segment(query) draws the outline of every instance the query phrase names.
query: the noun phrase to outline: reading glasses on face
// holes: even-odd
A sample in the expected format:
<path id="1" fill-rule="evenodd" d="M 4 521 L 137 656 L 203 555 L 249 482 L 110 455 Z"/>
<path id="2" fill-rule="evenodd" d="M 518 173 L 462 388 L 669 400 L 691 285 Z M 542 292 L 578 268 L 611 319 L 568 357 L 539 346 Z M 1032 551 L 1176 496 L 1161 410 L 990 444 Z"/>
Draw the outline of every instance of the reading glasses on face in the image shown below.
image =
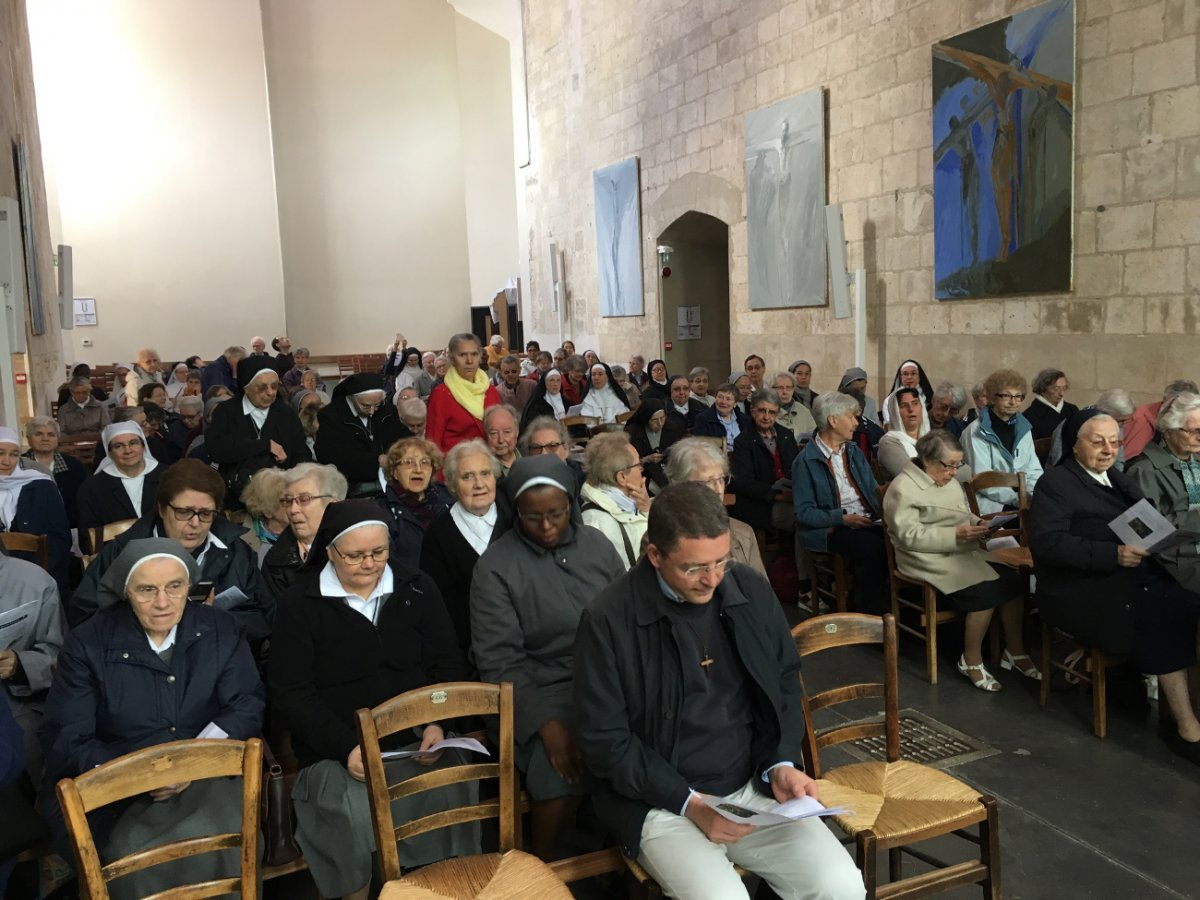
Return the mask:
<path id="1" fill-rule="evenodd" d="M 400 467 L 413 468 L 421 469 L 422 468 L 428 468 L 432 469 L 433 463 L 431 459 L 426 457 L 417 459 L 411 458 L 402 459 L 396 464 Z"/>
<path id="2" fill-rule="evenodd" d="M 291 507 L 294 503 L 302 507 L 306 507 L 318 499 L 329 499 L 333 496 L 321 494 L 315 495 L 305 493 L 297 495 L 284 495 L 280 497 L 280 506 L 286 509 Z"/>
<path id="3" fill-rule="evenodd" d="M 733 561 L 732 557 L 727 557 L 709 564 L 695 565 L 685 567 L 681 569 L 682 574 L 689 578 L 696 578 L 705 574 L 722 574 L 729 564 Z"/>
<path id="4" fill-rule="evenodd" d="M 554 441 L 542 444 L 530 443 L 529 448 L 531 455 L 535 455 L 544 452 L 552 452 L 563 446 L 563 441 Z"/>
<path id="5" fill-rule="evenodd" d="M 162 587 L 148 584 L 137 585 L 133 590 L 133 595 L 138 602 L 147 603 L 154 601 L 161 591 L 168 599 L 175 600 L 182 599 L 187 593 L 190 584 L 185 581 L 173 581 Z"/>
<path id="6" fill-rule="evenodd" d="M 353 551 L 344 553 L 333 544 L 332 547 L 344 561 L 353 565 L 360 565 L 364 563 L 368 557 L 377 562 L 383 562 L 387 560 L 390 552 L 390 547 L 385 547 L 377 548 L 370 551 Z"/>
<path id="7" fill-rule="evenodd" d="M 729 484 L 731 480 L 731 476 L 727 475 L 715 476 L 705 479 L 695 479 L 694 482 L 703 484 L 711 488 L 723 488 Z"/>
<path id="8" fill-rule="evenodd" d="M 561 522 L 567 518 L 569 514 L 569 507 L 565 507 L 557 510 L 553 510 L 546 513 L 520 513 L 519 518 L 523 523 L 537 527 L 542 525 L 547 522 L 552 523 L 557 523 Z"/>
<path id="9" fill-rule="evenodd" d="M 210 523 L 214 520 L 217 510 L 212 508 L 179 507 L 169 503 L 167 505 L 172 511 L 175 519 L 180 522 L 186 522 L 195 517 L 202 523 Z"/>
<path id="10" fill-rule="evenodd" d="M 995 399 L 1003 401 L 1009 401 L 1020 402 L 1024 400 L 1026 395 L 1023 393 L 1006 393 L 997 393 L 993 395 Z"/>
<path id="11" fill-rule="evenodd" d="M 142 445 L 140 439 L 127 442 L 110 444 L 109 450 L 113 452 L 118 452 L 133 449 Z"/>

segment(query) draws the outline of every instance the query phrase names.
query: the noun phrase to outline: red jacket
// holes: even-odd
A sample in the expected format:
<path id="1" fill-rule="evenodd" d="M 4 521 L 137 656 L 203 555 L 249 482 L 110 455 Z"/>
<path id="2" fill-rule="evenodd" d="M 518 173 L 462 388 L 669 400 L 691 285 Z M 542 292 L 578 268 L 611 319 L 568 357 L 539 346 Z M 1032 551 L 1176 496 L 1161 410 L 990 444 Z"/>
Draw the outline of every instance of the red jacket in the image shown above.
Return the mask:
<path id="1" fill-rule="evenodd" d="M 485 439 L 482 423 L 460 405 L 445 384 L 440 384 L 432 391 L 427 403 L 426 438 L 436 444 L 445 453 L 458 443 L 475 438 Z M 485 395 L 484 408 L 500 404 L 500 398 L 495 387 L 490 384 Z"/>

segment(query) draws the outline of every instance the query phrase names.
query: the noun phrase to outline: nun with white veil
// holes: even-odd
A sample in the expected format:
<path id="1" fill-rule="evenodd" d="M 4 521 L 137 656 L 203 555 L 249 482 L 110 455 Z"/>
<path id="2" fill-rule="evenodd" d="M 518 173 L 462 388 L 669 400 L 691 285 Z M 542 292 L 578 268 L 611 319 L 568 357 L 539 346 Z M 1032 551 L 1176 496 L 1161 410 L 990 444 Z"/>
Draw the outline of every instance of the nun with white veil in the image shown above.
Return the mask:
<path id="1" fill-rule="evenodd" d="M 615 381 L 608 365 L 602 362 L 597 362 L 591 367 L 588 388 L 581 405 L 580 415 L 597 417 L 604 423 L 614 423 L 617 416 L 630 411 L 629 403 L 623 390 L 614 389 Z"/>
<path id="2" fill-rule="evenodd" d="M 48 540 L 48 570 L 63 591 L 67 590 L 67 574 L 71 543 L 70 529 L 64 504 L 56 482 L 39 464 L 21 454 L 21 437 L 13 428 L 0 427 L 0 531 L 45 536 Z M 20 552 L 13 555 L 36 563 L 34 553 Z"/>

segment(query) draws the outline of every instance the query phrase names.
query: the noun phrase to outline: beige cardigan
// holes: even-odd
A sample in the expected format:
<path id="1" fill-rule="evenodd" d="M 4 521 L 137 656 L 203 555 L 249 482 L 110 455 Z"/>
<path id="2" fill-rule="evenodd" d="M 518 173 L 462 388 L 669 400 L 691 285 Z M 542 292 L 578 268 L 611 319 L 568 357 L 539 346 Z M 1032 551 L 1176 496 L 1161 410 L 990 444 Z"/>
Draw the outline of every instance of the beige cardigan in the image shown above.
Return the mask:
<path id="1" fill-rule="evenodd" d="M 961 485 L 953 480 L 939 488 L 924 471 L 910 462 L 888 487 L 883 506 L 885 520 L 895 548 L 896 564 L 901 574 L 927 582 L 943 593 L 952 593 L 981 582 L 994 580 L 998 577 L 987 561 L 986 551 L 976 542 L 961 544 L 956 541 L 954 528 L 959 524 L 979 521 L 970 511 Z"/>

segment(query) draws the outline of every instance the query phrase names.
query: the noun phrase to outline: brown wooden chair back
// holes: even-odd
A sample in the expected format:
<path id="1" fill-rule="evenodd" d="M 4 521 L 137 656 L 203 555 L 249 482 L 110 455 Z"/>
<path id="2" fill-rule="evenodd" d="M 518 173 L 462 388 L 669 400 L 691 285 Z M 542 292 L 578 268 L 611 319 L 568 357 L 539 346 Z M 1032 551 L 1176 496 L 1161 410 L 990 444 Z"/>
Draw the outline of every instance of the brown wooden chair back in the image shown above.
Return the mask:
<path id="1" fill-rule="evenodd" d="M 1033 446 L 1036 457 L 1044 467 L 1052 445 L 1053 437 L 1048 437 L 1039 439 L 1033 441 Z"/>
<path id="2" fill-rule="evenodd" d="M 975 474 L 964 486 L 969 506 L 974 514 L 987 520 L 999 515 L 1007 515 L 1011 513 L 997 513 L 982 515 L 979 510 L 978 493 L 989 488 L 1008 488 L 1016 491 L 1018 498 L 1017 510 L 1018 518 L 1012 526 L 995 529 L 989 537 L 993 538 L 1008 536 L 1015 537 L 1020 545 L 1027 546 L 1027 521 L 1029 506 L 1025 475 L 1023 472 L 1014 473 L 990 471 Z"/>
<path id="3" fill-rule="evenodd" d="M 160 898 L 201 898 L 233 893 L 243 897 L 257 896 L 257 881 L 262 743 L 256 738 L 244 742 L 231 740 L 189 740 L 166 743 L 129 753 L 75 777 L 58 781 L 57 790 L 82 887 L 81 895 L 92 900 L 108 900 L 108 881 L 167 862 L 219 850 L 241 849 L 240 875 L 172 889 L 154 896 Z M 87 817 L 88 812 L 116 802 L 177 783 L 240 775 L 244 781 L 241 832 L 183 839 L 140 850 L 105 865 L 101 861 Z"/>
<path id="4" fill-rule="evenodd" d="M 21 552 L 34 554 L 37 565 L 49 572 L 48 547 L 48 537 L 44 535 L 36 535 L 18 532 L 2 532 L 0 536 L 0 541 L 7 552 Z"/>
<path id="5" fill-rule="evenodd" d="M 86 528 L 80 530 L 80 547 L 88 556 L 93 557 L 101 552 L 104 546 L 130 529 L 139 520 L 135 519 L 126 519 Z"/>
<path id="6" fill-rule="evenodd" d="M 616 415 L 615 418 L 616 423 L 624 425 L 633 415 L 635 410 L 627 410 L 627 411 Z"/>
<path id="7" fill-rule="evenodd" d="M 81 462 L 85 467 L 90 468 L 94 462 L 96 449 L 101 437 L 100 432 L 78 432 L 70 435 L 65 435 L 60 438 L 58 451 L 66 455 L 72 456 Z"/>
<path id="8" fill-rule="evenodd" d="M 499 851 L 520 849 L 520 816 L 514 750 L 512 683 L 494 684 L 460 682 L 436 684 L 404 693 L 370 710 L 361 708 L 356 715 L 380 867 L 385 882 L 400 878 L 401 872 L 396 842 L 433 830 L 464 823 L 495 818 L 499 820 Z M 380 749 L 380 739 L 433 722 L 468 716 L 499 716 L 499 744 L 497 761 L 434 769 L 389 786 Z M 395 826 L 390 801 L 436 788 L 490 778 L 499 779 L 499 798 L 432 814 Z"/>
<path id="9" fill-rule="evenodd" d="M 884 736 L 886 743 L 887 761 L 897 761 L 900 754 L 896 618 L 889 613 L 881 617 L 855 613 L 836 613 L 809 618 L 791 630 L 799 654 L 802 658 L 829 649 L 868 644 L 882 645 L 884 653 L 884 681 L 843 685 L 814 694 L 809 693 L 802 673 L 801 678 L 803 710 L 806 724 L 805 743 L 805 769 L 814 778 L 821 777 L 820 750 L 825 747 L 862 738 Z M 818 731 L 813 720 L 814 713 L 846 702 L 882 698 L 884 706 L 883 721 L 855 722 Z"/>

